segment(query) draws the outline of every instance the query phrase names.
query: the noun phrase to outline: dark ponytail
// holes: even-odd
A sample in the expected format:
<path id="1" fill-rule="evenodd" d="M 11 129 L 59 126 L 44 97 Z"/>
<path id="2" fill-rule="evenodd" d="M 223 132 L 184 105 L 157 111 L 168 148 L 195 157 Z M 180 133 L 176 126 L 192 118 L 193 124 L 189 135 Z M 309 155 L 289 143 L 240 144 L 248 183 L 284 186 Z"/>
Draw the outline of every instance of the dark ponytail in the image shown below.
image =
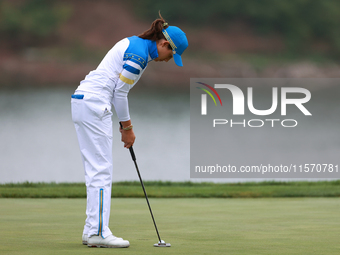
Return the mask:
<path id="1" fill-rule="evenodd" d="M 157 19 L 152 23 L 150 28 L 141 34 L 137 36 L 144 39 L 154 40 L 152 41 L 157 41 L 161 39 L 165 39 L 164 34 L 163 36 L 162 30 L 167 28 L 168 26 L 168 25 L 163 18 L 159 11 L 159 17 L 161 17 Z"/>

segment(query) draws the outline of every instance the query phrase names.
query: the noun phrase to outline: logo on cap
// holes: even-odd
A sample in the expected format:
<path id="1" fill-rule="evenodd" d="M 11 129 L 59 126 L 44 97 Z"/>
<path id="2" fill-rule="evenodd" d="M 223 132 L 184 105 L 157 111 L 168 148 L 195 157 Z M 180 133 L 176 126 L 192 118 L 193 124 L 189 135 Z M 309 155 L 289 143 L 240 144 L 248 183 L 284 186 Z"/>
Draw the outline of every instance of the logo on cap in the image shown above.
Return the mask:
<path id="1" fill-rule="evenodd" d="M 176 46 L 169 35 L 167 31 L 163 29 L 162 32 L 167 40 L 170 44 L 174 52 L 175 55 L 176 53 L 176 51 L 174 51 L 178 48 Z"/>

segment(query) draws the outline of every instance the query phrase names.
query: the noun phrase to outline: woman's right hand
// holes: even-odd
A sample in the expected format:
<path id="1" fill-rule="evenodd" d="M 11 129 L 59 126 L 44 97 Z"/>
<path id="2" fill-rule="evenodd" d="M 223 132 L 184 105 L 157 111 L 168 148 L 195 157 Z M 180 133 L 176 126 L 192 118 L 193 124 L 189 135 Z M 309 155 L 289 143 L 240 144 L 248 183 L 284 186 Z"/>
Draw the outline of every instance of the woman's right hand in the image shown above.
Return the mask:
<path id="1" fill-rule="evenodd" d="M 132 129 L 128 130 L 125 130 L 121 129 L 122 139 L 120 140 L 124 143 L 124 147 L 126 148 L 130 148 L 134 143 L 135 139 L 136 138 L 134 133 Z"/>
<path id="2" fill-rule="evenodd" d="M 121 126 L 119 130 L 121 133 L 121 140 L 124 144 L 125 149 L 126 148 L 130 148 L 134 143 L 135 139 L 136 138 L 132 128 L 128 130 L 124 130 Z M 131 126 L 131 121 L 129 120 L 130 121 L 121 122 L 121 123 L 124 128 L 127 127 Z"/>

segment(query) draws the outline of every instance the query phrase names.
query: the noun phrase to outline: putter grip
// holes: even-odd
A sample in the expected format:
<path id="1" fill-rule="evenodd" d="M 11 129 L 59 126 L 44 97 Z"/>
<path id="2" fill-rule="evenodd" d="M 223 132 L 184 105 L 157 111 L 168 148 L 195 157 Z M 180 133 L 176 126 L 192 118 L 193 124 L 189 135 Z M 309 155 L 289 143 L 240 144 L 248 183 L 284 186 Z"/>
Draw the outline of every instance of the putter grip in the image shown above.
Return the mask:
<path id="1" fill-rule="evenodd" d="M 136 161 L 136 159 L 132 145 L 129 149 L 131 156 L 133 161 Z"/>
<path id="2" fill-rule="evenodd" d="M 131 156 L 133 161 L 136 161 L 136 159 L 134 151 L 132 145 L 129 149 Z M 119 122 L 121 128 L 123 128 L 122 124 L 123 123 Z"/>

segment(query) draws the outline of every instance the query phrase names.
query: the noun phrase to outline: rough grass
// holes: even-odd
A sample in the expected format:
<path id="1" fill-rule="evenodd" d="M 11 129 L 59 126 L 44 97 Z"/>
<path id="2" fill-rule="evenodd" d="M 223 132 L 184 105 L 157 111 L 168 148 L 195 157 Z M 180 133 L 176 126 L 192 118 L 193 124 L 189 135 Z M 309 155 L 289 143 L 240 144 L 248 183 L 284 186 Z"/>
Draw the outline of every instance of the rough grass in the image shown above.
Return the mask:
<path id="1" fill-rule="evenodd" d="M 272 181 L 268 182 L 230 183 L 204 183 L 182 182 L 166 182 L 148 181 L 144 183 L 149 197 L 162 198 L 213 198 L 250 198 L 273 197 L 340 197 L 340 180 L 334 181 L 304 182 L 276 182 Z M 86 198 L 86 189 L 84 183 L 27 183 L 9 184 L 0 184 L 0 197 L 5 198 Z M 143 191 L 139 182 L 119 182 L 113 184 L 112 193 L 112 197 L 144 197 Z"/>
<path id="2" fill-rule="evenodd" d="M 110 228 L 115 235 L 128 239 L 132 245 L 126 249 L 101 249 L 89 248 L 81 244 L 81 237 L 85 216 L 85 207 L 86 199 L 0 199 L 0 229 L 1 237 L 0 254 L 23 254 L 27 255 L 54 254 L 151 254 L 255 254 L 259 255 L 266 254 L 310 254 L 339 254 L 340 246 L 339 240 L 340 232 L 340 198 L 270 198 L 248 199 L 221 199 L 217 198 L 205 199 L 193 198 L 171 199 L 150 199 L 151 204 L 160 234 L 162 239 L 171 243 L 172 247 L 168 248 L 156 248 L 152 245 L 157 242 L 157 236 L 144 198 L 113 198 L 112 203 Z"/>

